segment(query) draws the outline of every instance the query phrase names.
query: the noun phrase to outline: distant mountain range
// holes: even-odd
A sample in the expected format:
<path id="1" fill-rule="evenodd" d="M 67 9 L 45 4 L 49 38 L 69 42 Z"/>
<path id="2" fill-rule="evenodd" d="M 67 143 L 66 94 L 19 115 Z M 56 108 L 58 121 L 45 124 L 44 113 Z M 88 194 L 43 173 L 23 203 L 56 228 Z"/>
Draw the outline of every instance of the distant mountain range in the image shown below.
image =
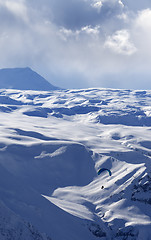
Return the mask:
<path id="1" fill-rule="evenodd" d="M 40 75 L 28 67 L 24 68 L 10 68 L 0 69 L 0 88 L 10 89 L 29 90 L 42 90 L 47 91 L 60 89 L 58 87 L 54 86 L 50 83 L 44 78 Z"/>

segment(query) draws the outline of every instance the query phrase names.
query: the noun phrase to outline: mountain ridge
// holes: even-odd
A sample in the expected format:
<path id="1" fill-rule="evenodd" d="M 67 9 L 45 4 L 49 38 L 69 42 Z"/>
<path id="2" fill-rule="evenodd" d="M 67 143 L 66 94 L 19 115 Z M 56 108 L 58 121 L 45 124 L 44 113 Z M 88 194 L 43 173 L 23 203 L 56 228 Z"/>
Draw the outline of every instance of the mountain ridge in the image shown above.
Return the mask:
<path id="1" fill-rule="evenodd" d="M 5 89 L 9 89 L 28 90 L 35 90 L 46 91 L 57 90 L 60 88 L 55 86 L 54 86 L 43 77 L 39 74 L 28 67 L 24 67 L 26 68 L 6 68 L 0 69 L 0 88 Z"/>

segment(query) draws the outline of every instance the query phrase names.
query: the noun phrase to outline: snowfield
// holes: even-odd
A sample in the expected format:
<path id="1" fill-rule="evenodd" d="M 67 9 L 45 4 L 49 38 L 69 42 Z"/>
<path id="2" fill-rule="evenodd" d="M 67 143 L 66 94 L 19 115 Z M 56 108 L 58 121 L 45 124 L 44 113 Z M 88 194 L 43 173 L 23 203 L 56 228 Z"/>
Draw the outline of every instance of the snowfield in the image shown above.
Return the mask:
<path id="1" fill-rule="evenodd" d="M 151 240 L 151 91 L 146 91 L 106 89 L 94 89 L 43 91 L 0 89 L 0 213 L 0 240 L 7 240 L 94 240 Z M 97 172 L 101 167 L 111 169 L 112 177 L 107 172 L 103 172 L 98 177 Z"/>

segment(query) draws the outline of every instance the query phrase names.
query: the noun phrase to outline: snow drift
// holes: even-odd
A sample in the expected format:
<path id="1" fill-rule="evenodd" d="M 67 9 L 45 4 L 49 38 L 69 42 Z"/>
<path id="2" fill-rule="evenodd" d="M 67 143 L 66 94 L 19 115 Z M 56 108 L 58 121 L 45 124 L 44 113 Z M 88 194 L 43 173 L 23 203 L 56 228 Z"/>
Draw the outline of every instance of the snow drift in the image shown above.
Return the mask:
<path id="1" fill-rule="evenodd" d="M 116 240 L 146 240 L 150 239 L 151 229 L 151 142 L 150 136 L 151 130 L 151 91 L 139 91 L 104 89 L 63 90 L 51 91 L 25 91 L 9 89 L 2 89 L 0 93 L 0 206 L 1 213 L 0 220 L 0 238 L 4 240 L 11 239 L 18 239 L 58 240 L 62 239 L 69 240 L 89 239 Z M 102 172 L 98 177 L 97 172 L 101 168 L 111 169 L 112 175 Z"/>

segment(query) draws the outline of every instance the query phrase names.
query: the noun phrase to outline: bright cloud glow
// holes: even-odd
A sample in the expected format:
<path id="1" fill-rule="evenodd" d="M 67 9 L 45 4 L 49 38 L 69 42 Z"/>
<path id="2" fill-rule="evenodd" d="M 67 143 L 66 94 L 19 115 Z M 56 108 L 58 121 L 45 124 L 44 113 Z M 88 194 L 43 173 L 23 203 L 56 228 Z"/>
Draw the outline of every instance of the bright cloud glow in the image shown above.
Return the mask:
<path id="1" fill-rule="evenodd" d="M 101 27 L 97 26 L 93 27 L 89 26 L 85 26 L 83 27 L 79 30 L 74 31 L 74 30 L 64 28 L 64 27 L 60 29 L 60 34 L 59 34 L 62 38 L 62 39 L 67 41 L 68 39 L 72 37 L 75 38 L 80 38 L 80 35 L 84 34 L 89 35 L 93 36 L 91 37 L 95 37 L 100 34 L 99 29 Z"/>
<path id="2" fill-rule="evenodd" d="M 147 8 L 149 9 L 147 9 L 140 11 L 139 10 L 138 16 L 136 20 L 136 25 L 141 28 L 147 31 L 150 29 L 151 29 L 151 9 Z"/>
<path id="3" fill-rule="evenodd" d="M 90 5 L 95 8 L 99 11 L 101 10 L 102 6 L 103 6 L 102 1 L 96 1 Z"/>
<path id="4" fill-rule="evenodd" d="M 0 2 L 0 6 L 3 7 L 4 7 L 9 10 L 11 14 L 12 13 L 14 16 L 19 17 L 26 21 L 27 19 L 27 10 L 25 5 L 25 1 L 23 0 L 18 0 L 20 1 L 11 0 L 13 1 L 9 0 L 3 1 L 1 0 Z"/>
<path id="5" fill-rule="evenodd" d="M 88 34 L 97 35 L 99 34 L 99 26 L 97 26 L 93 28 L 90 26 L 86 26 L 84 27 L 80 30 Z"/>
<path id="6" fill-rule="evenodd" d="M 131 55 L 135 53 L 136 52 L 136 48 L 133 43 L 130 42 L 130 35 L 128 31 L 126 30 L 122 30 L 118 31 L 114 34 L 113 35 L 108 37 L 106 41 L 104 46 L 109 48 L 115 52 L 115 53 L 127 55 Z"/>
<path id="7" fill-rule="evenodd" d="M 123 7 L 124 7 L 124 5 L 122 1 L 120 0 L 119 0 L 119 4 Z"/>

